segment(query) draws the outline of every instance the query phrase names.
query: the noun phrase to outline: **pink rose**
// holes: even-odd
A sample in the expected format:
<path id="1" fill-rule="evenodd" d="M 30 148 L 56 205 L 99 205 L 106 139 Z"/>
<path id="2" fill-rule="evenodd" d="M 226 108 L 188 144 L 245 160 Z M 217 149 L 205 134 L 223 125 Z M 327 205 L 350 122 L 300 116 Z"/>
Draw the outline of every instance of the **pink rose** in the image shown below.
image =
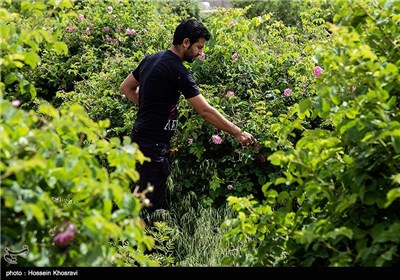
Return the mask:
<path id="1" fill-rule="evenodd" d="M 67 27 L 66 28 L 66 32 L 74 32 L 78 29 L 77 28 L 73 26 L 69 26 Z"/>
<path id="2" fill-rule="evenodd" d="M 193 144 L 193 140 L 194 139 L 190 138 L 188 140 L 188 145 L 192 145 Z"/>
<path id="3" fill-rule="evenodd" d="M 233 188 L 233 187 L 230 183 L 229 186 L 228 184 L 226 188 L 229 190 L 232 190 Z"/>
<path id="4" fill-rule="evenodd" d="M 125 34 L 128 35 L 132 35 L 136 34 L 136 30 L 134 29 L 127 28 L 125 31 Z"/>
<path id="5" fill-rule="evenodd" d="M 285 89 L 283 94 L 286 96 L 289 96 L 291 93 L 291 89 L 289 88 L 287 88 Z"/>
<path id="6" fill-rule="evenodd" d="M 313 72 L 317 79 L 318 78 L 319 78 L 322 73 L 323 75 L 323 69 L 319 66 L 315 66 L 313 70 Z"/>
<path id="7" fill-rule="evenodd" d="M 15 107 L 18 107 L 21 103 L 21 101 L 19 100 L 14 100 L 10 103 Z"/>
<path id="8" fill-rule="evenodd" d="M 204 61 L 206 57 L 205 53 L 203 52 L 201 52 L 201 53 L 198 57 L 199 60 Z"/>
<path id="9" fill-rule="evenodd" d="M 68 245 L 75 235 L 77 230 L 76 231 L 76 226 L 71 222 L 67 221 L 62 223 L 59 227 L 57 227 L 55 235 L 53 239 L 54 244 L 58 246 L 63 246 Z"/>
<path id="10" fill-rule="evenodd" d="M 235 53 L 234 51 L 231 57 L 232 60 L 237 61 L 238 59 L 238 54 L 235 50 Z"/>
<path id="11" fill-rule="evenodd" d="M 219 135 L 213 135 L 211 138 L 212 142 L 217 145 L 221 144 L 223 140 L 222 139 Z"/>
<path id="12" fill-rule="evenodd" d="M 104 29 L 105 32 L 109 32 L 110 31 L 110 27 L 109 26 L 105 26 Z"/>
<path id="13" fill-rule="evenodd" d="M 228 96 L 234 96 L 235 94 L 232 90 L 228 90 L 226 94 Z"/>

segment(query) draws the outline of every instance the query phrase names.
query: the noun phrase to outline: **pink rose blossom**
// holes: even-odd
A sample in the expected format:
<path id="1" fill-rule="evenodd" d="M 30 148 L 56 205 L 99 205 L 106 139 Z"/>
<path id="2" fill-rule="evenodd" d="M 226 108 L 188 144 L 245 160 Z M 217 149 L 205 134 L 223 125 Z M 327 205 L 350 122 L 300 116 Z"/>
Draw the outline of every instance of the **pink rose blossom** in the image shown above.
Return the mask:
<path id="1" fill-rule="evenodd" d="M 213 135 L 211 138 L 212 142 L 217 145 L 221 144 L 223 140 L 219 135 Z"/>
<path id="2" fill-rule="evenodd" d="M 69 26 L 67 27 L 66 28 L 66 32 L 74 32 L 78 29 L 77 28 L 73 26 Z"/>
<path id="3" fill-rule="evenodd" d="M 232 60 L 237 61 L 238 59 L 238 54 L 235 50 L 235 53 L 234 51 L 231 57 Z"/>
<path id="4" fill-rule="evenodd" d="M 313 70 L 313 72 L 317 79 L 318 78 L 319 78 L 322 73 L 323 75 L 323 69 L 319 66 L 315 66 Z"/>
<path id="5" fill-rule="evenodd" d="M 108 42 L 112 42 L 112 38 L 108 36 L 106 36 L 106 41 Z"/>
<path id="6" fill-rule="evenodd" d="M 233 188 L 233 187 L 230 183 L 229 186 L 228 184 L 226 188 L 229 190 L 232 190 Z"/>
<path id="7" fill-rule="evenodd" d="M 21 103 L 21 101 L 19 100 L 13 100 L 11 104 L 15 107 L 18 107 Z"/>
<path id="8" fill-rule="evenodd" d="M 291 89 L 289 88 L 287 88 L 285 89 L 283 94 L 286 96 L 289 96 L 291 93 Z"/>
<path id="9" fill-rule="evenodd" d="M 87 27 L 86 30 L 86 35 L 89 36 L 91 35 L 91 31 L 89 27 Z"/>
<path id="10" fill-rule="evenodd" d="M 75 235 L 77 230 L 76 231 L 76 226 L 72 223 L 67 221 L 63 223 L 56 229 L 56 233 L 53 239 L 54 244 L 58 246 L 63 246 L 68 245 Z"/>
<path id="11" fill-rule="evenodd" d="M 78 17 L 79 20 L 82 21 L 85 19 L 84 15 L 83 14 L 79 14 Z"/>
<path id="12" fill-rule="evenodd" d="M 134 29 L 127 28 L 125 31 L 125 34 L 128 35 L 132 35 L 136 34 L 136 30 Z"/>
<path id="13" fill-rule="evenodd" d="M 194 139 L 190 138 L 188 140 L 188 145 L 192 145 L 193 144 L 193 140 Z"/>
<path id="14" fill-rule="evenodd" d="M 198 57 L 199 60 L 204 61 L 206 57 L 205 53 L 203 52 L 201 52 L 201 53 Z"/>
<path id="15" fill-rule="evenodd" d="M 226 94 L 228 96 L 234 96 L 235 94 L 232 90 L 228 90 Z"/>
<path id="16" fill-rule="evenodd" d="M 104 29 L 105 32 L 109 32 L 110 31 L 110 27 L 109 26 L 105 26 Z"/>

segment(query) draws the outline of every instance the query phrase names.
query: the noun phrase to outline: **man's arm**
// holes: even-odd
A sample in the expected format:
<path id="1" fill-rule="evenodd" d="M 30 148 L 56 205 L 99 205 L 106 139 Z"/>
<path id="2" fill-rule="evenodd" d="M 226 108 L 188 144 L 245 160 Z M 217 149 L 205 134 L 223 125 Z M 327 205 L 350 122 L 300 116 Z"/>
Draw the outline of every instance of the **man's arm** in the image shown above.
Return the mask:
<path id="1" fill-rule="evenodd" d="M 245 146 L 256 145 L 257 141 L 251 134 L 246 132 L 242 132 L 239 127 L 238 127 L 223 116 L 218 110 L 211 106 L 201 94 L 200 94 L 192 98 L 188 99 L 189 102 L 200 115 L 203 119 L 220 130 L 222 130 L 236 137 L 240 144 Z"/>
<path id="2" fill-rule="evenodd" d="M 130 73 L 121 84 L 120 87 L 120 91 L 132 102 L 138 106 L 139 104 L 139 86 L 140 84 L 133 75 L 134 74 Z"/>

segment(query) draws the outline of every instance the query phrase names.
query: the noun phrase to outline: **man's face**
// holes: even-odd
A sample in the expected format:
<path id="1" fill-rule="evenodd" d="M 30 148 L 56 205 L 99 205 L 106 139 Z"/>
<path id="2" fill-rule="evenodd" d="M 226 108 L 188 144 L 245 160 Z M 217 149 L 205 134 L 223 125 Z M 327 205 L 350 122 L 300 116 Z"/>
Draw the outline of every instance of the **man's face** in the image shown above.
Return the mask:
<path id="1" fill-rule="evenodd" d="M 185 43 L 189 42 L 188 45 L 187 49 L 185 49 L 184 54 L 184 61 L 191 63 L 199 56 L 200 56 L 205 45 L 206 40 L 203 38 L 201 38 L 196 42 L 192 44 L 190 44 L 190 42 L 188 38 L 186 38 L 187 42 Z"/>

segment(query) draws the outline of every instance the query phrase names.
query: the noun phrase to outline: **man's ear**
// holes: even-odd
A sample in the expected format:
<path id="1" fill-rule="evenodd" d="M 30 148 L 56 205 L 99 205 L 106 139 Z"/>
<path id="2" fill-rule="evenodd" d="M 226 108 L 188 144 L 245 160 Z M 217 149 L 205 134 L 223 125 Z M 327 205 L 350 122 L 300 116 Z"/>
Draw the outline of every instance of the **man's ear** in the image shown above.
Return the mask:
<path id="1" fill-rule="evenodd" d="M 183 42 L 182 43 L 185 48 L 189 48 L 190 44 L 191 46 L 190 39 L 188 38 L 184 38 Z"/>

